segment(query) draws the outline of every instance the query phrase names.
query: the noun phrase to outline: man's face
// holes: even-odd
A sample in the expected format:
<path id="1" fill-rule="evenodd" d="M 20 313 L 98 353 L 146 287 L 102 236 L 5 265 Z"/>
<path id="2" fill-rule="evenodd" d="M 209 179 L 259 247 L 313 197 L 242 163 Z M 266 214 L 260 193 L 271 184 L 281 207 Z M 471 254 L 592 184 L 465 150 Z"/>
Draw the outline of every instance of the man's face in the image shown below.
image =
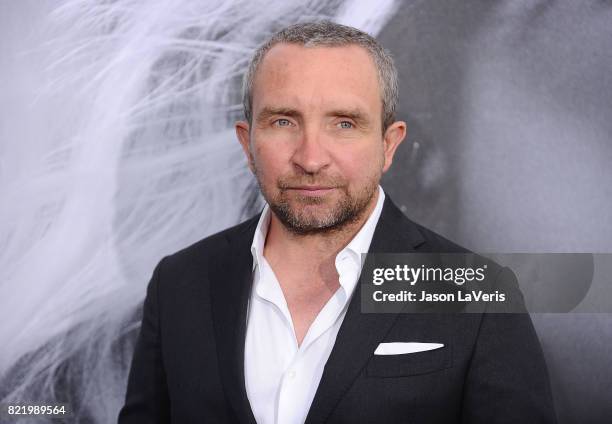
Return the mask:
<path id="1" fill-rule="evenodd" d="M 281 222 L 293 233 L 308 234 L 343 228 L 348 223 L 358 220 L 374 201 L 381 175 L 390 166 L 395 149 L 405 134 L 405 124 L 395 122 L 382 137 L 382 103 L 375 65 L 366 50 L 357 46 L 307 48 L 292 44 L 278 44 L 269 50 L 259 67 L 253 84 L 252 125 L 240 121 L 236 126 L 237 133 L 265 199 Z"/>

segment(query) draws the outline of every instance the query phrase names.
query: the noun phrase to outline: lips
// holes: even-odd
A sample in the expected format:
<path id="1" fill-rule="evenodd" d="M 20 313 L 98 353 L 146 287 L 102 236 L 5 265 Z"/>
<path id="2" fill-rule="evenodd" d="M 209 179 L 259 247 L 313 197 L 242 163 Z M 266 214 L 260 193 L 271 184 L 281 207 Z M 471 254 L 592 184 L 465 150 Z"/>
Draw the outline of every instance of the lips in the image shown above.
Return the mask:
<path id="1" fill-rule="evenodd" d="M 322 195 L 330 192 L 335 189 L 335 187 L 315 186 L 301 186 L 297 187 L 291 187 L 287 190 L 291 190 L 303 195 L 314 196 L 318 195 Z"/>
<path id="2" fill-rule="evenodd" d="M 290 189 L 298 190 L 317 191 L 326 190 L 330 190 L 334 188 L 335 187 L 315 186 L 301 186 L 297 187 L 290 187 Z"/>

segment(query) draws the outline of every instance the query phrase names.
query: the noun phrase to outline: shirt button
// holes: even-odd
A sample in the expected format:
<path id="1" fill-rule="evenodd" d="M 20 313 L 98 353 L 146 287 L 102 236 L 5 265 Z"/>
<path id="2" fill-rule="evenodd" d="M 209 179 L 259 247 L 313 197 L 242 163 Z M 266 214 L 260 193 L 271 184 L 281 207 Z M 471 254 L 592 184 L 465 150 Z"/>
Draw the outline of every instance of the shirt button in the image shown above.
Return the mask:
<path id="1" fill-rule="evenodd" d="M 296 375 L 296 372 L 294 370 L 290 370 L 292 371 L 289 371 L 288 376 L 290 379 L 294 379 Z"/>

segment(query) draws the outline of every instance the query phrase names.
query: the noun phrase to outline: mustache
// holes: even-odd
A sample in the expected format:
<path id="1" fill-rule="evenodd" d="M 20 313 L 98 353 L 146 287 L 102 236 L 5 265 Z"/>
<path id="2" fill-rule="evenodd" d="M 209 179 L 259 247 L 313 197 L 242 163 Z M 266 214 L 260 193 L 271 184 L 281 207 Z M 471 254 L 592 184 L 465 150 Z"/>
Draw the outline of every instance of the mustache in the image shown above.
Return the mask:
<path id="1" fill-rule="evenodd" d="M 346 186 L 346 180 L 343 178 L 331 176 L 288 176 L 286 177 L 282 177 L 277 180 L 277 187 L 282 190 L 298 187 L 311 186 L 330 188 L 338 188 Z"/>

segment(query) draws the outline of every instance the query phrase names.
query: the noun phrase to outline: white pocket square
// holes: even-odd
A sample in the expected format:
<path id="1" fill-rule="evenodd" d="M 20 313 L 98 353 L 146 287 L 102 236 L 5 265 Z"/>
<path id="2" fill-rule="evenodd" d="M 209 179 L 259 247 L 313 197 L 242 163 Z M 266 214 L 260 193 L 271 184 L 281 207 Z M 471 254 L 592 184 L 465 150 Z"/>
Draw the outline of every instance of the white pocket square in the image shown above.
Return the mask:
<path id="1" fill-rule="evenodd" d="M 393 355 L 406 354 L 427 351 L 442 348 L 445 344 L 437 343 L 430 343 L 408 342 L 393 342 L 389 343 L 380 343 L 373 354 L 378 355 Z"/>

